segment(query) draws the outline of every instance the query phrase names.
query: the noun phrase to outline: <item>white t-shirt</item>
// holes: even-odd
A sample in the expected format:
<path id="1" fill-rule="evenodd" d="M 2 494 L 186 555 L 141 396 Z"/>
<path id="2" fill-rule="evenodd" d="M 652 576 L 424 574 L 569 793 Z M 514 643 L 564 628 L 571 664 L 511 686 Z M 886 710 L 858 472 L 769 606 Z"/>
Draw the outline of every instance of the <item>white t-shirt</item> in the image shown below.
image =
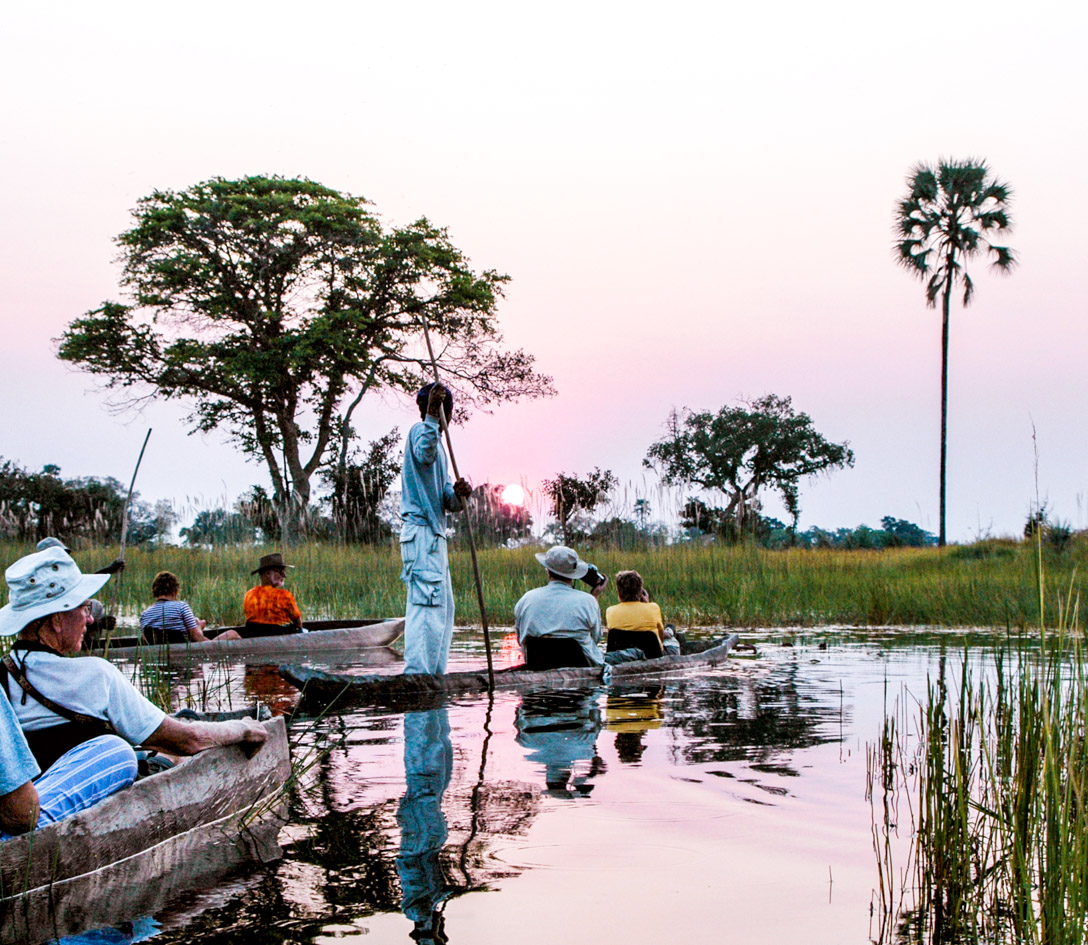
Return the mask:
<path id="1" fill-rule="evenodd" d="M 121 736 L 133 744 L 140 744 L 162 724 L 166 714 L 138 692 L 115 666 L 100 657 L 82 656 L 69 658 L 38 651 L 17 651 L 12 654 L 19 665 L 25 663 L 25 673 L 30 684 L 46 697 L 69 710 L 109 721 Z M 35 731 L 69 721 L 40 705 L 31 695 L 23 701 L 24 692 L 15 678 L 9 673 L 8 692 L 19 723 L 25 731 Z"/>

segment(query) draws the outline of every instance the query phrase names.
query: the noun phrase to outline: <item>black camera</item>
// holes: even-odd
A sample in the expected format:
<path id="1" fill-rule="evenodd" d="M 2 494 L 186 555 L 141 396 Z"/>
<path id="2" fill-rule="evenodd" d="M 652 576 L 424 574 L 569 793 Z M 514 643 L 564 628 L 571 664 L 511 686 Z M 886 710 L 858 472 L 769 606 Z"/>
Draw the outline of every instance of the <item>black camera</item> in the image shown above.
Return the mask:
<path id="1" fill-rule="evenodd" d="M 591 590 L 595 589 L 607 582 L 607 577 L 599 572 L 594 565 L 590 564 L 586 573 L 581 580 L 587 584 Z"/>

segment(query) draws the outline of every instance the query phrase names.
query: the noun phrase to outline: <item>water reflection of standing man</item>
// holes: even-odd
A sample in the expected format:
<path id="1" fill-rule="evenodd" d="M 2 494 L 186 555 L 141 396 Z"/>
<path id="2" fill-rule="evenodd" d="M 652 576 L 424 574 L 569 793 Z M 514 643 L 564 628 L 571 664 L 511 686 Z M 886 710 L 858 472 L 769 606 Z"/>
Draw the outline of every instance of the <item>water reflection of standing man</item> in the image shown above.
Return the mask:
<path id="1" fill-rule="evenodd" d="M 447 709 L 443 706 L 434 709 L 404 713 L 404 755 L 406 790 L 397 812 L 401 835 L 400 850 L 396 863 L 402 891 L 402 912 L 415 924 L 410 938 L 420 943 L 445 943 L 444 917 L 438 907 L 448 894 L 439 858 L 448 836 L 447 823 L 442 808 L 442 799 L 451 779 L 453 755 Z"/>
<path id="2" fill-rule="evenodd" d="M 553 796 L 571 798 L 577 795 L 588 795 L 593 789 L 592 779 L 606 770 L 605 763 L 596 752 L 596 741 L 602 727 L 602 717 L 598 699 L 598 690 L 577 689 L 529 693 L 524 695 L 515 715 L 516 742 L 527 750 L 527 760 L 543 765 L 548 793 Z M 589 761 L 588 766 L 579 763 Z"/>

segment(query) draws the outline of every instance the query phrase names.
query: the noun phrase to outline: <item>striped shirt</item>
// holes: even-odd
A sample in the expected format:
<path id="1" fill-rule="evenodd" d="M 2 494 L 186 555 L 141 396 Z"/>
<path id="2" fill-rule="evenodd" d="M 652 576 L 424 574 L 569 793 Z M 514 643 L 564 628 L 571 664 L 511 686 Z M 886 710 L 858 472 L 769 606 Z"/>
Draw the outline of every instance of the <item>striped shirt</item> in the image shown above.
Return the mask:
<path id="1" fill-rule="evenodd" d="M 198 627 L 198 622 L 188 603 L 183 601 L 159 600 L 141 614 L 140 622 L 141 630 L 145 636 L 158 642 L 183 642 L 189 639 L 189 631 Z"/>

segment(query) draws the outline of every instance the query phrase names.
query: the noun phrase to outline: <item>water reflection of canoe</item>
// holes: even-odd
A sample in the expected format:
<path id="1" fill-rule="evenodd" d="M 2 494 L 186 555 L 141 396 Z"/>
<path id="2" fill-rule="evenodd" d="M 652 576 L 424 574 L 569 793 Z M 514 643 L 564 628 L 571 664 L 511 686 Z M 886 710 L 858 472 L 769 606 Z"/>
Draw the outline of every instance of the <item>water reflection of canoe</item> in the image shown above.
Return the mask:
<path id="1" fill-rule="evenodd" d="M 388 646 L 403 633 L 404 618 L 382 620 L 374 619 L 326 621 L 312 621 L 305 624 L 307 632 L 234 640 L 211 640 L 201 643 L 151 644 L 136 644 L 135 637 L 113 642 L 107 651 L 93 651 L 110 659 L 133 659 L 138 657 L 167 658 L 171 661 L 244 657 L 279 659 L 306 655 L 319 651 L 340 649 L 345 650 Z M 218 632 L 239 628 L 225 627 Z"/>
<path id="2" fill-rule="evenodd" d="M 308 702 L 326 703 L 339 698 L 375 704 L 408 702 L 435 693 L 485 692 L 489 688 L 487 671 L 451 673 L 444 675 L 413 674 L 409 675 L 356 675 L 329 672 L 295 664 L 280 665 L 280 675 L 302 691 L 302 699 Z M 738 634 L 730 634 L 720 645 L 699 653 L 622 663 L 611 666 L 611 679 L 616 682 L 631 682 L 692 668 L 708 668 L 724 663 L 739 639 Z M 567 688 L 603 683 L 605 673 L 604 667 L 585 667 L 530 671 L 521 666 L 494 672 L 495 689 L 534 688 Z"/>
<path id="3" fill-rule="evenodd" d="M 176 767 L 147 778 L 77 815 L 31 833 L 0 842 L 0 942 L 35 942 L 113 924 L 158 910 L 173 895 L 214 882 L 247 861 L 276 859 L 281 854 L 275 841 L 285 808 L 281 790 L 291 771 L 284 719 L 276 718 L 264 723 L 269 740 L 250 758 L 237 746 L 212 749 L 181 761 Z"/>

